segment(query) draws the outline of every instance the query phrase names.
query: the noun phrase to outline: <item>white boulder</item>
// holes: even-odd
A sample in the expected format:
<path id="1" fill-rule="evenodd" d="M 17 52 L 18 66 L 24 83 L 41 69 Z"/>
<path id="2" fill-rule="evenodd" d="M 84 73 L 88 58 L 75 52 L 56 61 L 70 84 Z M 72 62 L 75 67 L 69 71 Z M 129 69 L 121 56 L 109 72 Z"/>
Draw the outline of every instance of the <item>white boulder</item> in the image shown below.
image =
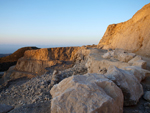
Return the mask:
<path id="1" fill-rule="evenodd" d="M 144 69 L 146 69 L 147 64 L 146 61 L 142 60 L 143 59 L 139 56 L 137 56 L 135 57 L 129 61 L 127 62 L 133 66 L 138 66 Z"/>
<path id="2" fill-rule="evenodd" d="M 123 96 L 122 92 L 113 82 L 108 79 L 103 75 L 93 74 L 89 74 L 85 75 L 78 75 L 72 76 L 63 80 L 58 84 L 53 86 L 50 92 L 52 96 L 51 107 L 51 112 L 54 113 L 100 113 L 122 113 L 123 111 Z"/>
<path id="3" fill-rule="evenodd" d="M 133 74 L 128 71 L 120 69 L 114 66 L 112 66 L 106 71 L 108 72 L 104 75 L 109 79 L 111 80 L 120 88 L 121 88 L 122 91 L 124 95 L 124 105 L 127 106 L 132 105 L 136 105 L 140 98 L 143 94 L 143 90 L 142 86 L 138 80 Z"/>
<path id="4" fill-rule="evenodd" d="M 142 67 L 136 66 L 130 66 L 126 67 L 123 69 L 127 70 L 135 76 L 138 80 L 140 82 L 146 78 L 146 77 L 150 76 L 150 71 L 140 68 Z"/>

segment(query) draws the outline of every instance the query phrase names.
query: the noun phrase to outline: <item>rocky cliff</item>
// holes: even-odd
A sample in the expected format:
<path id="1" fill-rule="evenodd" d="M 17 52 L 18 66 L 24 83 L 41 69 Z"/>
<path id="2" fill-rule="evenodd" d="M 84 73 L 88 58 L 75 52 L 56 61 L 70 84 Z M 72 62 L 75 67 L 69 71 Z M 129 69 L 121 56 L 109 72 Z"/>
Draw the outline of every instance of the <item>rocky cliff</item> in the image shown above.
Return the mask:
<path id="1" fill-rule="evenodd" d="M 72 65 L 73 61 L 72 61 L 74 57 L 76 52 L 77 52 L 80 47 L 60 47 L 58 48 L 45 48 L 33 50 L 29 50 L 25 51 L 24 56 L 19 59 L 18 60 L 16 65 L 11 67 L 10 68 L 7 72 L 3 75 L 4 81 L 5 82 L 9 80 L 12 80 L 24 77 L 31 78 L 37 76 L 42 75 L 47 72 L 51 71 L 53 67 L 57 66 L 58 67 L 57 70 L 59 70 L 59 68 L 68 68 L 68 65 L 70 66 Z M 60 66 L 63 65 L 63 67 Z"/>
<path id="2" fill-rule="evenodd" d="M 27 50 L 34 50 L 39 48 L 36 47 L 25 47 L 21 48 L 14 52 L 14 53 L 4 57 L 0 58 L 0 71 L 4 71 L 8 70 L 9 67 L 16 64 L 18 59 L 24 56 L 24 52 Z"/>
<path id="3" fill-rule="evenodd" d="M 109 48 L 116 49 L 114 48 L 119 48 L 133 52 L 135 52 L 142 55 L 149 56 L 150 56 L 150 51 L 149 53 L 150 45 L 150 3 L 146 5 L 143 8 L 136 12 L 136 14 L 130 19 L 128 21 L 117 24 L 113 24 L 108 26 L 106 31 L 104 35 L 100 41 L 98 45 L 99 48 L 107 49 Z"/>

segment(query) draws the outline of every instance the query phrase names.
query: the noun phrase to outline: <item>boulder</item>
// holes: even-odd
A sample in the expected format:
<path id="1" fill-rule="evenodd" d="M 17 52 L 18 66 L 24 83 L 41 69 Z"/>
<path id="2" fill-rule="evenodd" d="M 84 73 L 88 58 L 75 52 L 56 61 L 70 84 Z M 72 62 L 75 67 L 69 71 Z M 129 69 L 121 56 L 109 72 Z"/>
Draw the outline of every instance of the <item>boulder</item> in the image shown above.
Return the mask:
<path id="1" fill-rule="evenodd" d="M 144 99 L 150 102 L 150 91 L 146 91 L 143 97 Z"/>
<path id="2" fill-rule="evenodd" d="M 142 67 L 134 66 L 127 66 L 129 67 L 125 67 L 124 70 L 127 70 L 135 76 L 138 80 L 140 82 L 146 78 L 146 77 L 150 76 L 150 71 L 140 68 Z"/>
<path id="3" fill-rule="evenodd" d="M 58 84 L 53 86 L 50 92 L 52 96 L 51 105 L 51 112 L 54 113 L 97 113 L 95 112 L 104 113 L 122 113 L 123 111 L 123 95 L 120 89 L 111 81 L 107 79 L 104 75 L 96 74 L 89 74 L 85 75 L 78 75 L 72 76 L 63 80 Z"/>
<path id="4" fill-rule="evenodd" d="M 101 59 L 99 56 L 98 58 L 94 56 L 91 55 L 88 59 L 87 63 L 86 64 L 87 70 L 88 68 L 88 73 L 99 73 L 100 74 L 103 69 L 107 70 L 110 66 L 115 66 L 119 68 L 123 68 L 129 66 L 131 66 L 127 63 L 121 62 L 116 60 L 106 59 Z"/>
<path id="5" fill-rule="evenodd" d="M 139 66 L 141 68 L 146 69 L 147 65 L 147 62 L 143 60 L 139 60 L 135 62 L 131 65 L 134 66 Z"/>
<path id="6" fill-rule="evenodd" d="M 112 56 L 120 61 L 125 62 L 127 62 L 136 56 L 134 53 L 129 53 L 122 49 L 115 49 L 115 50 L 111 52 Z"/>
<path id="7" fill-rule="evenodd" d="M 119 54 L 117 59 L 120 61 L 125 62 L 127 62 L 136 56 L 135 55 L 134 53 L 121 53 Z"/>
<path id="8" fill-rule="evenodd" d="M 128 62 L 128 63 L 133 64 L 133 63 L 143 59 L 140 57 L 142 56 L 137 56 L 139 55 L 136 56 L 132 59 L 129 61 Z"/>
<path id="9" fill-rule="evenodd" d="M 150 39 L 149 41 L 150 33 L 149 31 L 150 27 L 150 7 L 150 3 L 146 5 L 143 8 L 138 11 L 137 12 L 132 18 L 127 21 L 116 24 L 113 24 L 108 26 L 106 31 L 104 35 L 100 41 L 98 45 L 99 48 L 108 49 L 108 48 L 115 49 L 117 48 L 122 49 L 133 52 L 135 52 L 142 55 L 149 56 L 150 56 L 150 51 L 149 53 L 150 47 Z"/>
<path id="10" fill-rule="evenodd" d="M 109 51 L 102 56 L 104 58 L 110 59 L 112 57 L 118 60 L 123 62 L 127 62 L 136 56 L 134 53 L 130 53 L 123 51 L 125 50 L 120 49 L 116 49 L 112 51 Z"/>
<path id="11" fill-rule="evenodd" d="M 13 108 L 14 110 L 14 107 L 9 105 L 4 104 L 0 104 L 0 113 L 6 113 L 12 110 Z"/>
<path id="12" fill-rule="evenodd" d="M 114 66 L 110 66 L 105 75 L 108 79 L 112 80 L 122 91 L 124 95 L 124 104 L 125 106 L 136 105 L 140 98 L 143 94 L 143 90 L 142 86 L 136 77 L 131 73 L 125 70 L 120 69 Z"/>

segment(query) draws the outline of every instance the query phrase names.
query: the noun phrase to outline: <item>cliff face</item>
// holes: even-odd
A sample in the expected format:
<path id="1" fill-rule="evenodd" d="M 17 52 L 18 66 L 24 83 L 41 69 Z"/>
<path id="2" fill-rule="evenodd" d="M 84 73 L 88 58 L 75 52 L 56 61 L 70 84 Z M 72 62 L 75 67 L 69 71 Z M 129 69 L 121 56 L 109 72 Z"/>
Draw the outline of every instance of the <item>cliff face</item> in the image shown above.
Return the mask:
<path id="1" fill-rule="evenodd" d="M 100 41 L 98 45 L 99 48 L 108 49 L 108 48 L 112 48 L 113 49 L 118 48 L 126 50 L 133 52 L 135 52 L 142 55 L 149 56 L 150 56 L 150 51 L 149 53 L 150 45 L 150 3 L 146 5 L 141 9 L 129 20 L 128 21 L 117 24 L 115 24 L 109 25 L 104 35 Z"/>

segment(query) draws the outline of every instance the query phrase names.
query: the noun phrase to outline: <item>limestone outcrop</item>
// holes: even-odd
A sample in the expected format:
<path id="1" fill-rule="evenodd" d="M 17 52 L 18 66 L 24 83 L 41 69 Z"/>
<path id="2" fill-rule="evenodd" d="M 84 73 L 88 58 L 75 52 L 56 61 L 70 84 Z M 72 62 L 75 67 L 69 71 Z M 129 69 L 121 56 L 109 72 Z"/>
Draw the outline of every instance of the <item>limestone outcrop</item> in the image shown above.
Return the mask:
<path id="1" fill-rule="evenodd" d="M 61 47 L 57 48 L 45 48 L 34 50 L 29 50 L 25 51 L 24 56 L 18 60 L 16 65 L 13 69 L 13 71 L 7 71 L 4 76 L 9 76 L 10 79 L 15 79 L 23 77 L 26 77 L 31 78 L 40 75 L 42 75 L 48 71 L 47 68 L 49 68 L 56 65 L 61 64 L 65 61 L 73 61 L 75 53 L 77 52 L 80 47 Z"/>
<path id="2" fill-rule="evenodd" d="M 150 27 L 150 7 L 150 3 L 146 5 L 143 8 L 136 12 L 134 16 L 130 19 L 128 21 L 117 24 L 113 24 L 108 26 L 106 31 L 104 35 L 100 41 L 98 45 L 99 48 L 107 49 L 110 48 L 115 49 L 117 48 L 126 50 L 131 52 L 135 52 L 142 55 L 149 56 L 150 56 L 150 51 L 149 53 L 150 45 L 150 39 L 149 41 L 150 33 L 149 31 Z"/>
<path id="3" fill-rule="evenodd" d="M 130 53 L 123 51 L 125 50 L 120 50 L 118 49 L 106 52 L 107 51 L 103 52 L 101 51 L 105 51 L 103 50 L 96 49 L 93 51 L 91 51 L 88 57 L 88 59 L 86 63 L 86 66 L 88 70 L 88 73 L 93 73 L 106 74 L 101 72 L 103 72 L 103 70 L 106 70 L 107 73 L 107 69 L 111 66 L 116 66 L 118 68 L 125 69 L 125 67 L 132 66 L 137 66 L 141 68 L 139 69 L 146 69 L 147 64 L 146 61 L 142 60 L 143 59 L 139 56 L 134 54 L 135 53 Z"/>
<path id="4" fill-rule="evenodd" d="M 88 70 L 88 73 L 93 73 L 106 74 L 104 73 L 100 73 L 104 71 L 102 70 L 104 70 L 108 71 L 106 70 L 111 66 L 115 66 L 119 68 L 123 68 L 129 66 L 130 66 L 130 64 L 126 62 L 123 62 L 119 61 L 116 57 L 112 57 L 114 56 L 114 52 L 113 51 L 109 52 L 106 53 L 106 51 L 97 49 L 94 49 L 89 55 L 88 59 L 86 63 L 86 66 Z"/>
<path id="5" fill-rule="evenodd" d="M 63 80 L 58 84 L 53 86 L 53 87 L 50 92 L 53 98 L 51 101 L 51 112 L 54 113 L 97 113 L 122 113 L 123 111 L 123 96 L 122 92 L 113 82 L 108 79 L 103 75 L 97 74 L 88 74 L 86 75 L 78 75 L 72 76 Z"/>

